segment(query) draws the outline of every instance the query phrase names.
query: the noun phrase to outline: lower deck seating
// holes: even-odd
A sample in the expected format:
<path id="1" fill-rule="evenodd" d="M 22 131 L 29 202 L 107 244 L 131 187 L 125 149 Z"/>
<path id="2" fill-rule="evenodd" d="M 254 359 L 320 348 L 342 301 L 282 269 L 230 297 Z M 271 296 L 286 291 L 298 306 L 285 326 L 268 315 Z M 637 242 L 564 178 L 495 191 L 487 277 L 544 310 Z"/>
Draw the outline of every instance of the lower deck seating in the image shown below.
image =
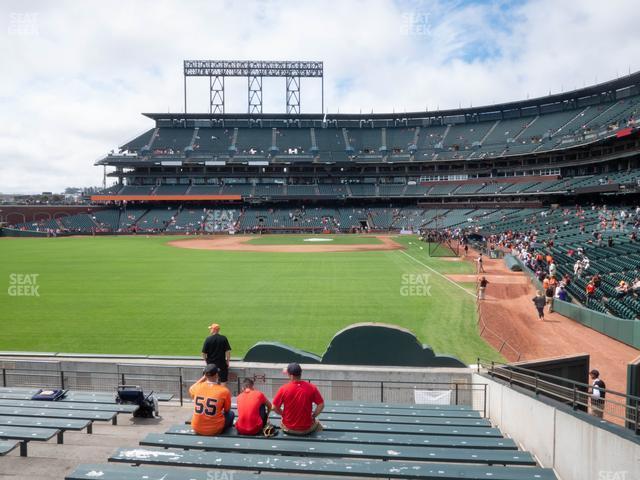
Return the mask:
<path id="1" fill-rule="evenodd" d="M 238 435 L 234 429 L 218 436 L 198 436 L 186 425 L 176 425 L 164 433 L 149 433 L 140 442 L 140 446 L 118 449 L 110 456 L 108 465 L 81 465 L 65 478 L 69 480 L 84 478 L 140 480 L 150 478 L 204 480 L 203 473 L 212 474 L 234 471 L 234 480 L 318 479 L 333 480 L 337 478 L 444 479 L 552 480 L 557 478 L 551 469 L 541 468 L 530 453 L 518 450 L 514 441 L 504 437 L 475 411 L 465 406 L 418 406 L 403 408 L 399 405 L 328 403 L 327 409 L 336 411 L 319 416 L 325 430 L 303 437 L 286 435 L 282 432 L 271 438 Z M 460 419 L 483 423 L 472 427 L 398 423 L 407 418 L 427 422 L 433 419 Z M 378 424 L 382 430 L 374 433 L 363 433 L 359 427 Z M 328 421 L 331 415 L 351 416 L 353 421 Z M 378 422 L 358 422 L 363 415 L 378 416 Z M 349 426 L 347 431 L 332 430 L 334 424 Z M 280 425 L 278 418 L 271 418 L 274 425 Z"/>

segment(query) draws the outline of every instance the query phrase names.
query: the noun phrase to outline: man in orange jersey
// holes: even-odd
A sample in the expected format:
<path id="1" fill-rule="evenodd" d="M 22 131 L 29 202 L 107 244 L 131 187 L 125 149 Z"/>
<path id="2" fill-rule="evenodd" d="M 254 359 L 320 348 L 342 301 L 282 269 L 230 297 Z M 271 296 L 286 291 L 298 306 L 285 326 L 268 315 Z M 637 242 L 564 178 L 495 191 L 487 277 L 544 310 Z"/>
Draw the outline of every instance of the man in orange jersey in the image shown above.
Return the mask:
<path id="1" fill-rule="evenodd" d="M 239 434 L 244 435 L 255 435 L 261 432 L 266 424 L 272 405 L 262 392 L 254 389 L 254 381 L 249 378 L 245 378 L 243 385 L 244 389 L 237 397 L 237 408 L 238 416 L 235 427 Z"/>
<path id="2" fill-rule="evenodd" d="M 189 392 L 191 397 L 194 401 L 194 412 L 192 418 L 191 426 L 196 433 L 200 435 L 216 435 L 221 433 L 233 424 L 234 413 L 231 409 L 231 393 L 226 387 L 218 384 L 218 368 L 215 364 L 210 364 L 205 367 L 203 377 L 190 387 Z"/>

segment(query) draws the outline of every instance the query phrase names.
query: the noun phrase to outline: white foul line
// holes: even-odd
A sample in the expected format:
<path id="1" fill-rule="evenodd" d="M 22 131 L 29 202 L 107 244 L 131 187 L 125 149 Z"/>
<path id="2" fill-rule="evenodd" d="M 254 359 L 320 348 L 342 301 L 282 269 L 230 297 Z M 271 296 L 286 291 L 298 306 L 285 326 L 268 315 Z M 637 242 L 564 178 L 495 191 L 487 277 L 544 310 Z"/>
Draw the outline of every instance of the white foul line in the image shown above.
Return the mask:
<path id="1" fill-rule="evenodd" d="M 402 250 L 397 250 L 401 253 L 407 256 L 419 264 L 423 266 L 454 285 L 475 298 L 477 297 L 476 295 L 460 285 L 439 272 L 425 264 L 409 254 Z"/>

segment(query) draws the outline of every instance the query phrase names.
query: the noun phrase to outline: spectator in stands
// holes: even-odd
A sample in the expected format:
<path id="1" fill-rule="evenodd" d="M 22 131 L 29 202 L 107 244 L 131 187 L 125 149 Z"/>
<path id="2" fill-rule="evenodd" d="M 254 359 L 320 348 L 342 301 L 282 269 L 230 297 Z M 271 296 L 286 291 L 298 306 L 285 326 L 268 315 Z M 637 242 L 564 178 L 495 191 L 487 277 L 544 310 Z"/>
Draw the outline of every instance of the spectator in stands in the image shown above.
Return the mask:
<path id="1" fill-rule="evenodd" d="M 636 277 L 633 282 L 631 286 L 631 291 L 634 295 L 638 295 L 640 292 L 640 277 Z"/>
<path id="2" fill-rule="evenodd" d="M 596 288 L 592 280 L 586 285 L 585 289 L 586 293 L 586 300 L 585 304 L 588 305 L 591 299 L 592 300 L 595 296 Z"/>
<path id="3" fill-rule="evenodd" d="M 219 324 L 214 323 L 209 326 L 210 336 L 207 337 L 202 348 L 202 358 L 209 364 L 215 364 L 219 370 L 219 380 L 222 386 L 226 386 L 228 378 L 228 371 L 230 360 L 231 347 L 226 336 L 219 334 L 220 326 Z"/>
<path id="4" fill-rule="evenodd" d="M 537 310 L 539 319 L 544 321 L 544 308 L 546 304 L 546 300 L 542 293 L 542 291 L 537 291 L 537 295 L 532 300 Z"/>
<path id="5" fill-rule="evenodd" d="M 615 290 L 618 298 L 623 297 L 629 292 L 629 287 L 627 283 L 623 280 L 621 281 L 620 281 L 619 285 L 615 287 Z"/>
<path id="6" fill-rule="evenodd" d="M 553 313 L 553 300 L 555 293 L 555 286 L 553 283 L 552 285 L 550 281 L 547 281 L 547 285 L 545 291 L 544 289 L 545 295 L 545 299 L 546 303 L 549 307 L 549 313 Z"/>
<path id="7" fill-rule="evenodd" d="M 273 411 L 282 416 L 282 428 L 285 433 L 292 435 L 306 435 L 318 431 L 322 431 L 322 426 L 317 419 L 324 407 L 324 400 L 317 387 L 309 382 L 301 381 L 302 369 L 298 363 L 292 363 L 287 366 L 286 372 L 289 378 L 289 382 L 281 387 L 276 394 L 273 401 Z M 315 410 L 312 408 L 315 403 Z"/>
<path id="8" fill-rule="evenodd" d="M 597 273 L 592 276 L 591 280 L 596 288 L 600 288 L 601 284 L 601 276 Z"/>
<path id="9" fill-rule="evenodd" d="M 553 277 L 555 276 L 557 272 L 557 268 L 555 263 L 552 261 L 549 265 L 549 274 L 552 278 Z"/>
<path id="10" fill-rule="evenodd" d="M 243 390 L 237 397 L 237 407 L 238 417 L 235 427 L 239 434 L 244 435 L 255 435 L 261 432 L 267 422 L 269 413 L 272 408 L 272 404 L 261 391 L 254 389 L 254 381 L 249 378 L 245 378 L 243 384 Z"/>
<path id="11" fill-rule="evenodd" d="M 605 398 L 606 396 L 606 384 L 600 377 L 599 371 L 596 368 L 590 371 L 590 376 L 592 380 L 592 384 L 589 391 L 591 400 L 591 414 L 599 418 L 603 418 Z"/>
<path id="12" fill-rule="evenodd" d="M 190 387 L 189 392 L 191 397 L 194 401 L 194 412 L 192 418 L 191 425 L 194 431 L 200 435 L 216 435 L 221 433 L 233 424 L 234 413 L 231 409 L 231 392 L 224 386 L 218 384 L 218 367 L 214 364 L 209 364 L 204 368 L 203 377 Z"/>
<path id="13" fill-rule="evenodd" d="M 478 297 L 480 301 L 485 299 L 485 294 L 486 288 L 489 283 L 485 276 L 482 276 L 478 283 L 478 289 L 479 293 Z"/>
<path id="14" fill-rule="evenodd" d="M 556 298 L 562 301 L 567 301 L 568 298 L 565 286 L 562 282 L 560 283 L 559 283 L 555 290 L 555 293 L 554 298 Z"/>
<path id="15" fill-rule="evenodd" d="M 543 278 L 542 283 L 542 287 L 544 292 L 545 291 L 546 292 L 550 285 L 550 280 L 548 276 L 546 274 Z"/>
<path id="16" fill-rule="evenodd" d="M 577 260 L 574 264 L 573 271 L 574 269 L 574 276 L 579 277 L 577 278 L 581 277 L 583 270 L 583 265 L 581 260 Z"/>

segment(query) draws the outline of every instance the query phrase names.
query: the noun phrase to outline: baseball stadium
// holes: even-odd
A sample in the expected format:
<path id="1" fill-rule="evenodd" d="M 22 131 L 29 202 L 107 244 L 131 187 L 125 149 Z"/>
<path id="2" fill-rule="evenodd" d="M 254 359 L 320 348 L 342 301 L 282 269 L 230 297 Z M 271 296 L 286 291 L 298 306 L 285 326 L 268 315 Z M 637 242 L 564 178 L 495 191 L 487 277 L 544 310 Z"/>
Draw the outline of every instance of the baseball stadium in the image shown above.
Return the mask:
<path id="1" fill-rule="evenodd" d="M 334 80 L 322 60 L 183 60 L 173 84 L 185 100 L 178 112 L 142 112 L 144 131 L 128 131 L 116 148 L 86 161 L 99 173 L 103 186 L 75 201 L 4 201 L 0 206 L 0 276 L 4 283 L 0 309 L 0 479 L 49 478 L 123 480 L 161 479 L 298 480 L 367 479 L 632 480 L 640 475 L 640 71 L 548 95 L 459 108 L 361 113 L 334 113 L 325 108 L 325 84 Z M 302 384 L 316 392 L 311 429 L 293 428 L 290 414 L 297 399 L 286 392 Z M 241 433 L 250 393 L 263 392 L 265 414 L 257 434 Z M 286 83 L 285 112 L 268 113 L 263 100 L 273 81 Z M 239 78 L 246 84 L 246 112 L 229 108 L 229 84 Z M 301 89 L 314 82 L 320 85 L 320 109 L 306 113 L 301 107 Z M 214 434 L 201 432 L 202 423 L 219 414 L 224 427 Z M 191 112 L 194 84 L 207 90 L 208 100 Z"/>

